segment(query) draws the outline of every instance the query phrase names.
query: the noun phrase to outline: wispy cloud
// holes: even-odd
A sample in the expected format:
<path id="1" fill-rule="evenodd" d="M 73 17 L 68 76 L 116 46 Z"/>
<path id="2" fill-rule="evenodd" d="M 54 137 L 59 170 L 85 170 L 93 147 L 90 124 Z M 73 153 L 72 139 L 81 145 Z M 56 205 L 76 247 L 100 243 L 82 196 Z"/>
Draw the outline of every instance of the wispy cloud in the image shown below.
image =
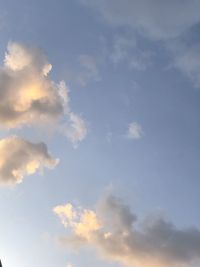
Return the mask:
<path id="1" fill-rule="evenodd" d="M 47 149 L 46 144 L 42 143 L 33 143 L 24 139 L 13 136 L 14 137 L 9 137 L 0 140 L 0 185 L 14 185 L 22 182 L 25 175 L 29 175 L 33 174 L 39 170 L 42 170 L 43 167 L 54 168 L 58 162 L 58 159 L 54 159 L 50 154 Z"/>
<path id="2" fill-rule="evenodd" d="M 112 60 L 114 64 L 118 64 L 122 62 L 126 62 L 129 68 L 134 69 L 132 70 L 142 71 L 146 70 L 151 64 L 152 57 L 153 53 L 147 50 L 143 50 L 138 46 L 136 38 L 132 36 L 131 37 L 125 36 L 119 36 L 119 35 L 115 37 L 114 41 L 113 50 L 111 53 L 111 60 Z"/>
<path id="3" fill-rule="evenodd" d="M 80 55 L 78 60 L 80 65 L 80 70 L 77 74 L 77 81 L 80 85 L 84 87 L 91 81 L 98 81 L 101 79 L 98 67 L 97 59 L 93 56 L 85 54 L 81 55 Z"/>
<path id="4" fill-rule="evenodd" d="M 198 11 L 200 7 L 199 1 L 192 0 L 190 1 L 184 1 L 179 0 L 171 1 L 139 0 L 108 0 L 97 1 L 89 0 L 79 0 L 83 3 L 89 6 L 98 10 L 104 17 L 107 21 L 113 25 L 120 26 L 127 26 L 132 28 L 136 30 L 140 33 L 153 39 L 157 40 L 174 38 L 180 35 L 186 31 L 191 27 L 199 22 L 200 22 L 200 15 Z"/>
<path id="5" fill-rule="evenodd" d="M 200 15 L 198 11 L 200 8 L 200 2 L 195 0 L 187 1 L 183 1 L 179 0 L 171 1 L 139 0 L 112 0 L 106 1 L 78 0 L 83 4 L 98 11 L 109 24 L 118 27 L 124 27 L 137 37 L 139 36 L 151 42 L 159 41 L 158 44 L 162 43 L 167 46 L 167 52 L 170 52 L 172 57 L 172 64 L 190 79 L 193 83 L 194 87 L 200 87 L 199 66 L 199 44 L 198 40 L 190 40 L 190 44 L 188 45 L 186 40 L 191 38 L 188 34 L 194 27 L 200 23 Z M 123 38 L 118 38 L 114 47 L 114 51 L 112 57 L 115 62 L 127 59 L 130 63 L 129 64 L 134 70 L 145 70 L 147 66 L 151 63 L 152 53 L 148 51 L 139 50 L 131 55 L 130 51 L 131 45 L 130 41 Z M 179 46 L 178 48 L 168 49 L 170 44 L 175 42 Z M 136 47 L 136 40 L 132 40 L 132 47 Z"/>
<path id="6" fill-rule="evenodd" d="M 172 54 L 173 61 L 171 65 L 179 70 L 191 80 L 195 88 L 200 88 L 200 71 L 199 73 L 200 67 L 200 45 L 199 43 L 189 44 L 181 42 L 177 40 L 176 41 L 168 45 L 167 47 Z"/>
<path id="7" fill-rule="evenodd" d="M 70 204 L 55 207 L 54 211 L 60 218 L 65 227 L 71 229 L 71 235 L 61 238 L 63 244 L 70 246 L 91 246 L 97 249 L 99 255 L 106 259 L 121 263 L 122 265 L 130 267 L 134 266 L 143 267 L 166 267 L 170 266 L 177 267 L 185 267 L 195 263 L 200 264 L 200 232 L 197 228 L 179 229 L 172 223 L 162 218 L 147 218 L 141 223 L 137 223 L 137 216 L 131 212 L 129 207 L 123 203 L 120 199 L 112 195 L 108 195 L 101 199 L 98 203 L 95 210 L 76 208 Z"/>

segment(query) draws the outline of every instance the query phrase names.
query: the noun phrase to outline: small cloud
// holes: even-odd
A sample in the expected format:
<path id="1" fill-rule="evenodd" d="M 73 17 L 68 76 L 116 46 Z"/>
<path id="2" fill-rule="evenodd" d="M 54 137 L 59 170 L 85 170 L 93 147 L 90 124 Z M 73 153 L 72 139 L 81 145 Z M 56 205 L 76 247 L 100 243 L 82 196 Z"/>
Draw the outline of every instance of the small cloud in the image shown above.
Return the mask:
<path id="1" fill-rule="evenodd" d="M 136 122 L 133 122 L 129 124 L 128 131 L 128 138 L 133 139 L 140 139 L 143 135 L 143 131 L 141 125 Z"/>
<path id="2" fill-rule="evenodd" d="M 80 70 L 77 74 L 77 81 L 81 86 L 85 87 L 91 80 L 98 81 L 100 80 L 100 76 L 97 64 L 97 61 L 93 56 L 84 54 L 86 55 L 80 55 L 78 60 L 80 65 Z"/>
<path id="3" fill-rule="evenodd" d="M 71 141 L 75 148 L 77 147 L 80 142 L 84 140 L 86 136 L 88 131 L 87 128 L 86 123 L 82 117 L 72 112 L 69 112 L 68 115 L 68 123 L 67 123 L 60 128 L 62 133 Z"/>
<path id="4" fill-rule="evenodd" d="M 114 42 L 113 51 L 111 54 L 111 59 L 115 65 L 116 64 L 123 62 L 127 63 L 128 67 L 137 71 L 145 71 L 151 64 L 151 60 L 153 53 L 149 51 L 143 50 L 138 46 L 136 39 L 134 36 L 116 36 Z"/>
<path id="5" fill-rule="evenodd" d="M 9 137 L 0 140 L 0 185 L 14 185 L 22 182 L 24 176 L 30 175 L 35 173 L 38 171 L 43 169 L 43 167 L 54 168 L 57 164 L 59 159 L 54 159 L 50 154 L 47 149 L 46 143 L 33 143 L 24 139 L 13 136 L 14 137 Z"/>

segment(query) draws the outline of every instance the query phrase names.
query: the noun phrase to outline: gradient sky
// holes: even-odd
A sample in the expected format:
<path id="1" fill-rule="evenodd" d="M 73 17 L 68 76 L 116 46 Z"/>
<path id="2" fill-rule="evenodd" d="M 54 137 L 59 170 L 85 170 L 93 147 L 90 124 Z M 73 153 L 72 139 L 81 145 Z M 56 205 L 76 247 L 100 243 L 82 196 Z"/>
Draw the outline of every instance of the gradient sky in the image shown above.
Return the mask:
<path id="1" fill-rule="evenodd" d="M 200 262 L 200 217 L 199 213 L 200 173 L 200 8 L 200 0 L 58 0 L 35 0 L 2 0 L 0 4 L 0 59 L 1 63 L 0 74 L 0 185 L 0 256 L 4 267 L 93 267 L 118 267 L 198 267 Z M 55 207 L 63 208 L 68 203 L 72 203 L 74 215 L 55 211 Z M 119 250 L 112 247 L 116 243 L 120 243 Z M 84 231 L 77 230 L 82 223 Z M 88 211 L 89 216 L 84 221 L 84 216 Z M 135 213 L 138 219 L 135 223 Z M 61 242 L 63 236 L 66 240 Z"/>

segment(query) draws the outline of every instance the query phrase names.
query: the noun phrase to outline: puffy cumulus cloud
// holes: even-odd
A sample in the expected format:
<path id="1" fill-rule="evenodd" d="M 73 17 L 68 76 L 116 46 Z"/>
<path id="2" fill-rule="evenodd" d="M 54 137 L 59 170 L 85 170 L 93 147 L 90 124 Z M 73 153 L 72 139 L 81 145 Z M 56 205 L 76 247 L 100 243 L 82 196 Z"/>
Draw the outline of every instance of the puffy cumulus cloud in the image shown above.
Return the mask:
<path id="1" fill-rule="evenodd" d="M 33 174 L 44 167 L 54 168 L 58 161 L 58 160 L 53 158 L 47 150 L 47 146 L 43 143 L 33 143 L 23 139 L 14 136 L 0 140 L 0 185 L 14 185 L 22 182 L 25 175 L 29 175 Z"/>
<path id="2" fill-rule="evenodd" d="M 87 5 L 98 10 L 105 18 L 108 21 L 112 24 L 119 26 L 129 26 L 135 29 L 139 32 L 149 37 L 157 40 L 162 39 L 167 39 L 176 37 L 180 35 L 186 31 L 191 27 L 196 24 L 200 22 L 200 15 L 198 11 L 200 7 L 200 2 L 195 0 L 188 1 L 176 0 L 171 0 L 167 1 L 161 0 L 104 0 L 100 1 L 86 0 L 80 0 L 82 3 Z"/>
<path id="3" fill-rule="evenodd" d="M 137 122 L 133 122 L 129 124 L 128 131 L 128 138 L 133 139 L 139 139 L 141 138 L 143 134 L 142 127 Z"/>
<path id="4" fill-rule="evenodd" d="M 137 217 L 129 210 L 131 209 L 119 199 L 111 195 L 106 195 L 97 205 L 95 210 L 84 209 L 79 207 L 77 209 L 70 204 L 54 208 L 54 212 L 59 216 L 64 226 L 71 229 L 71 235 L 66 237 L 62 238 L 62 242 L 67 245 L 89 245 L 96 248 L 98 252 L 103 258 L 117 262 L 129 267 L 135 266 L 140 267 L 166 267 L 170 266 L 177 267 L 186 267 L 195 264 L 199 265 L 200 261 L 200 232 L 197 228 L 179 229 L 172 223 L 162 218 L 147 218 L 141 223 L 137 223 Z"/>
<path id="5" fill-rule="evenodd" d="M 30 124 L 47 121 L 57 120 L 64 113 L 64 100 L 60 92 L 60 85 L 55 83 L 48 78 L 48 73 L 52 67 L 48 62 L 46 58 L 39 49 L 32 49 L 18 43 L 10 43 L 8 46 L 4 61 L 4 65 L 0 70 L 0 94 L 1 98 L 0 109 L 0 126 L 10 128 L 18 127 L 25 124 Z"/>
<path id="6" fill-rule="evenodd" d="M 53 66 L 47 61 L 46 57 L 41 50 L 35 48 L 31 48 L 19 43 L 9 43 L 5 54 L 4 65 L 0 70 L 0 95 L 1 99 L 0 108 L 0 127 L 11 128 L 19 127 L 23 125 L 41 124 L 42 125 L 46 122 L 51 123 L 57 122 L 65 116 L 66 120 L 73 124 L 70 127 L 76 130 L 67 134 L 74 143 L 77 137 L 77 142 L 83 140 L 84 136 L 80 136 L 80 128 L 73 125 L 78 123 L 78 117 L 81 122 L 83 127 L 84 122 L 78 115 L 71 111 L 69 104 L 70 101 L 69 96 L 69 92 L 64 81 L 57 84 L 48 77 L 49 72 Z"/>

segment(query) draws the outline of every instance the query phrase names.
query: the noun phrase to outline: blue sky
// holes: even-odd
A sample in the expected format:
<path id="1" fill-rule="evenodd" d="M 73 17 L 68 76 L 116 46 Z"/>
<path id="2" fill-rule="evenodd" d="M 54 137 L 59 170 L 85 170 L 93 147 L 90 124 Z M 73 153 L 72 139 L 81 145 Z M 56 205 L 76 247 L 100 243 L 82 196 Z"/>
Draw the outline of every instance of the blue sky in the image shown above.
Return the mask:
<path id="1" fill-rule="evenodd" d="M 1 62 L 0 75 L 0 94 L 1 98 L 0 111 L 0 209 L 1 213 L 0 230 L 0 256 L 5 267 L 59 266 L 64 267 L 118 266 L 133 267 L 194 267 L 199 266 L 200 244 L 199 190 L 200 130 L 200 43 L 199 34 L 200 17 L 199 12 L 200 2 L 195 0 L 188 1 L 180 0 L 167 1 L 157 0 L 79 0 L 41 1 L 9 0 L 0 2 L 0 58 Z"/>

